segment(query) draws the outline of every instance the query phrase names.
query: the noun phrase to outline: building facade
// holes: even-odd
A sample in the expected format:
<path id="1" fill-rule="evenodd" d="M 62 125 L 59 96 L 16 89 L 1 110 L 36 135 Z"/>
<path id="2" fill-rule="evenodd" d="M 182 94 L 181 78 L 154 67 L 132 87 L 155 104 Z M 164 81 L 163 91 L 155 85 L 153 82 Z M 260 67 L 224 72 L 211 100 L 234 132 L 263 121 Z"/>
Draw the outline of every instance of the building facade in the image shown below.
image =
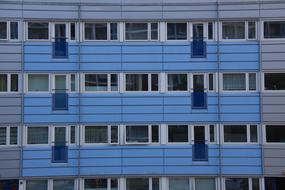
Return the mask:
<path id="1" fill-rule="evenodd" d="M 285 2 L 276 0 L 174 0 L 111 0 L 107 1 L 97 0 L 1 0 L 0 5 L 0 190 L 275 190 L 285 190 Z"/>

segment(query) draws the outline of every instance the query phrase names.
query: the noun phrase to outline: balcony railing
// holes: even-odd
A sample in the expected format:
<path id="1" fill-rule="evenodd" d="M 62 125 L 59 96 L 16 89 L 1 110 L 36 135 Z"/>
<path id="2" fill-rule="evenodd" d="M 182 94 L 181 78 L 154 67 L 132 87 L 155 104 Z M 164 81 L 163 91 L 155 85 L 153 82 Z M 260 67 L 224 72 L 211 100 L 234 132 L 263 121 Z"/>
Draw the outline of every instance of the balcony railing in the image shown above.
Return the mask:
<path id="1" fill-rule="evenodd" d="M 55 91 L 52 95 L 52 109 L 53 111 L 68 110 L 68 107 L 69 97 L 65 90 L 55 90 Z"/>
<path id="2" fill-rule="evenodd" d="M 203 92 L 193 92 L 192 95 L 192 109 L 207 109 L 207 93 Z"/>
<path id="3" fill-rule="evenodd" d="M 68 161 L 68 147 L 65 145 L 54 145 L 56 146 L 52 146 L 52 163 L 67 163 Z"/>
<path id="4" fill-rule="evenodd" d="M 207 47 L 206 43 L 203 38 L 194 38 L 191 44 L 192 44 L 192 48 L 191 46 L 192 52 L 192 58 L 205 58 L 207 53 Z"/>
<path id="5" fill-rule="evenodd" d="M 53 43 L 53 58 L 68 58 L 68 42 L 66 42 L 66 38 L 55 38 L 55 41 Z"/>
<path id="6" fill-rule="evenodd" d="M 195 161 L 208 161 L 208 145 L 204 143 L 195 143 L 194 145 L 193 143 L 192 150 L 192 160 Z"/>

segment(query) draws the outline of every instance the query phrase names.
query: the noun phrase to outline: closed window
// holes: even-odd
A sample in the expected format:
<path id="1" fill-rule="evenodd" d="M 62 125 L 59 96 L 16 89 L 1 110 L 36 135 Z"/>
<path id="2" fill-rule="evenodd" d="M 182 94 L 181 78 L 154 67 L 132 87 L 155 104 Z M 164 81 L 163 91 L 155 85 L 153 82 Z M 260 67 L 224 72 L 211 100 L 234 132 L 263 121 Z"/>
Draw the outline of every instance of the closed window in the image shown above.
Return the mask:
<path id="1" fill-rule="evenodd" d="M 19 90 L 19 78 L 18 74 L 0 74 L 0 93 L 3 92 L 18 92 Z"/>
<path id="2" fill-rule="evenodd" d="M 188 32 L 187 27 L 187 23 L 167 23 L 167 40 L 187 40 L 187 34 Z"/>
<path id="3" fill-rule="evenodd" d="M 189 178 L 181 178 L 183 177 L 179 178 L 178 177 L 176 178 L 169 178 L 169 190 L 190 190 L 190 182 Z"/>
<path id="4" fill-rule="evenodd" d="M 285 125 L 266 125 L 266 142 L 269 143 L 285 143 Z"/>
<path id="5" fill-rule="evenodd" d="M 49 142 L 49 128 L 47 127 L 27 127 L 27 144 L 31 145 L 36 144 L 48 144 Z"/>
<path id="6" fill-rule="evenodd" d="M 84 27 L 85 31 L 84 33 L 85 37 L 84 39 L 87 40 L 117 40 L 118 38 L 118 28 L 117 23 L 85 23 Z"/>
<path id="7" fill-rule="evenodd" d="M 159 126 L 157 125 L 127 125 L 126 127 L 125 125 L 126 138 L 125 142 L 128 144 L 153 143 L 158 143 L 159 141 Z"/>
<path id="8" fill-rule="evenodd" d="M 285 73 L 265 73 L 264 76 L 264 90 L 285 90 Z"/>
<path id="9" fill-rule="evenodd" d="M 245 39 L 245 22 L 223 22 L 222 25 L 222 39 Z"/>
<path id="10" fill-rule="evenodd" d="M 216 190 L 216 182 L 215 178 L 195 178 L 195 190 Z"/>
<path id="11" fill-rule="evenodd" d="M 119 133 L 118 126 L 101 126 L 97 125 L 99 126 L 86 126 L 84 127 L 85 143 L 88 144 L 108 144 L 106 143 L 113 144 L 118 144 L 119 142 Z"/>
<path id="12" fill-rule="evenodd" d="M 159 83 L 158 74 L 126 74 L 125 77 L 126 85 L 125 87 L 126 91 L 157 91 L 159 90 L 158 83 Z"/>
<path id="13" fill-rule="evenodd" d="M 47 22 L 28 22 L 28 39 L 31 40 L 48 40 L 49 38 L 49 23 Z"/>
<path id="14" fill-rule="evenodd" d="M 18 127 L 0 127 L 0 146 L 9 145 L 17 145 L 18 143 Z"/>
<path id="15" fill-rule="evenodd" d="M 7 26 L 7 22 L 0 22 L 0 40 L 6 40 L 7 38 L 7 30 L 8 32 Z"/>
<path id="16" fill-rule="evenodd" d="M 101 92 L 108 91 L 118 91 L 118 75 L 116 74 L 85 74 L 85 91 L 94 92 L 98 92 L 103 91 Z"/>
<path id="17" fill-rule="evenodd" d="M 258 178 L 226 178 L 225 181 L 225 190 L 256 190 L 260 190 L 260 183 Z"/>
<path id="18" fill-rule="evenodd" d="M 168 125 L 168 142 L 171 143 L 187 143 L 189 142 L 189 138 L 188 125 Z"/>
<path id="19" fill-rule="evenodd" d="M 167 84 L 168 88 L 167 86 L 168 91 L 187 91 L 188 89 L 188 75 L 186 74 L 168 74 L 167 77 Z"/>
<path id="20" fill-rule="evenodd" d="M 8 22 L 0 22 L 0 40 L 17 40 L 19 39 L 18 22 L 10 21 L 6 21 Z M 9 35 L 8 32 L 8 31 L 10 31 Z"/>
<path id="21" fill-rule="evenodd" d="M 278 38 L 276 39 L 281 38 L 285 38 L 285 21 L 265 21 L 264 24 L 264 38 L 266 39 L 268 39 L 273 38 L 271 39 Z"/>
<path id="22" fill-rule="evenodd" d="M 159 178 L 126 178 L 126 190 L 159 190 L 160 188 L 159 182 Z"/>
<path id="23" fill-rule="evenodd" d="M 265 190 L 281 190 L 285 189 L 285 177 L 265 177 Z"/>
<path id="24" fill-rule="evenodd" d="M 258 141 L 258 134 L 257 125 L 224 125 L 223 130 L 224 128 L 224 142 L 227 143 L 257 143 Z"/>
<path id="25" fill-rule="evenodd" d="M 0 181 L 0 189 L 3 190 L 18 190 L 19 188 L 19 180 L 15 179 L 3 180 L 2 178 Z"/>
<path id="26" fill-rule="evenodd" d="M 223 76 L 223 90 L 226 91 L 247 91 L 245 90 L 252 91 L 256 91 L 256 73 L 225 73 L 221 76 Z"/>
<path id="27" fill-rule="evenodd" d="M 26 183 L 26 190 L 48 190 L 48 180 L 27 180 Z"/>
<path id="28" fill-rule="evenodd" d="M 158 23 L 125 23 L 125 40 L 158 40 Z"/>
<path id="29" fill-rule="evenodd" d="M 47 74 L 29 74 L 28 77 L 28 91 L 31 92 L 48 92 L 49 90 L 49 75 Z"/>
<path id="30" fill-rule="evenodd" d="M 54 179 L 53 182 L 53 190 L 72 190 L 76 189 L 74 187 L 74 180 L 72 179 Z"/>
<path id="31" fill-rule="evenodd" d="M 118 179 L 114 178 L 96 178 L 92 179 L 84 179 L 84 190 L 118 190 Z"/>

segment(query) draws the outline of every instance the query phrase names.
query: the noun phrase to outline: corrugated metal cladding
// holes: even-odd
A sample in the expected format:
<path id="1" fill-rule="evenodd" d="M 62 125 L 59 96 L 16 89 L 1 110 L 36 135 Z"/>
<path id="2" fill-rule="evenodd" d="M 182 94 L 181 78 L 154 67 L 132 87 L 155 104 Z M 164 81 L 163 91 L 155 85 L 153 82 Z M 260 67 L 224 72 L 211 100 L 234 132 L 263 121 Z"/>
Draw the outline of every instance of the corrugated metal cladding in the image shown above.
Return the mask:
<path id="1" fill-rule="evenodd" d="M 190 178 L 192 190 L 201 190 L 194 180 L 201 178 L 216 178 L 216 190 L 284 190 L 269 186 L 265 180 L 270 177 L 281 177 L 285 180 L 285 139 L 270 143 L 268 139 L 270 126 L 285 126 L 285 90 L 265 90 L 265 73 L 285 73 L 285 24 L 279 30 L 284 33 L 283 39 L 263 39 L 265 21 L 278 21 L 285 22 L 285 2 L 280 0 L 127 0 L 3 0 L 0 3 L 0 189 L 11 189 L 5 181 L 18 180 L 20 190 L 31 190 L 27 182 L 36 180 L 49 180 L 48 190 L 54 190 L 55 179 L 75 179 L 74 189 L 88 189 L 84 184 L 84 178 L 119 178 L 118 184 L 119 190 L 134 190 L 126 185 L 127 178 L 142 177 L 160 177 L 160 190 L 172 190 L 169 185 L 172 177 Z M 189 31 L 193 23 L 213 23 L 214 40 L 206 40 L 206 56 L 201 58 L 190 56 L 193 51 L 192 34 L 188 31 L 188 40 L 166 40 L 166 23 L 178 23 L 187 22 Z M 68 43 L 68 59 L 53 59 L 53 31 L 54 23 L 72 23 L 76 23 L 77 40 Z M 111 41 L 83 41 L 84 22 L 118 22 L 119 40 Z M 124 34 L 124 22 L 158 22 L 160 39 L 156 41 L 125 41 Z M 106 73 L 117 74 L 120 88 L 115 92 L 90 93 L 84 91 L 84 77 L 86 73 Z M 126 92 L 123 87 L 127 73 L 144 73 L 159 74 L 159 92 Z M 159 125 L 159 143 L 131 144 L 126 143 L 127 125 Z M 222 40 L 222 23 L 226 21 L 231 22 L 256 22 L 256 39 L 246 39 Z M 68 93 L 68 109 L 54 111 L 55 75 L 65 74 L 70 82 L 72 74 L 75 78 L 77 91 Z M 86 126 L 107 126 L 118 126 L 119 143 L 86 144 Z M 204 74 L 204 84 L 209 85 L 209 75 L 213 74 L 214 91 L 207 87 L 207 109 L 193 109 L 193 82 L 194 74 Z M 66 140 L 69 144 L 66 163 L 53 163 L 54 147 L 56 143 L 55 127 L 66 126 Z M 223 73 L 243 73 L 246 79 L 246 90 L 229 92 L 223 90 Z M 27 22 L 49 22 L 49 40 L 27 40 Z M 180 92 L 167 92 L 167 76 L 174 73 L 187 74 L 188 80 L 188 90 Z M 208 160 L 204 161 L 196 161 L 194 156 L 196 139 L 195 132 L 197 126 L 205 126 L 204 136 L 206 144 Z M 48 92 L 28 93 L 28 76 L 32 74 L 48 75 Z M 169 125 L 188 125 L 187 143 L 170 143 Z M 47 127 L 47 142 L 36 144 L 28 143 L 29 127 Z M 229 125 L 243 125 L 246 131 L 232 131 L 233 135 L 245 132 L 245 141 L 226 142 L 225 129 Z M 1 39 L 6 30 L 1 30 L 1 23 L 18 22 L 18 40 Z M 249 179 L 247 187 L 227 187 L 227 180 L 233 178 Z M 251 90 L 249 82 L 251 74 L 256 74 L 256 89 Z M 12 75 L 17 75 L 18 90 L 13 91 Z M 75 126 L 75 144 L 70 144 L 72 133 L 69 126 Z M 254 179 L 259 179 L 259 188 L 252 186 Z M 254 126 L 257 126 L 257 143 L 254 139 Z M 9 37 L 12 29 L 8 26 L 6 32 Z M 157 190 L 150 185 L 148 190 Z M 275 135 L 284 139 L 275 131 Z M 39 132 L 40 138 L 46 138 Z M 111 190 L 110 183 L 106 189 Z M 214 133 L 210 128 L 214 125 Z M 153 133 L 150 126 L 148 132 Z M 247 30 L 244 35 L 249 35 Z"/>

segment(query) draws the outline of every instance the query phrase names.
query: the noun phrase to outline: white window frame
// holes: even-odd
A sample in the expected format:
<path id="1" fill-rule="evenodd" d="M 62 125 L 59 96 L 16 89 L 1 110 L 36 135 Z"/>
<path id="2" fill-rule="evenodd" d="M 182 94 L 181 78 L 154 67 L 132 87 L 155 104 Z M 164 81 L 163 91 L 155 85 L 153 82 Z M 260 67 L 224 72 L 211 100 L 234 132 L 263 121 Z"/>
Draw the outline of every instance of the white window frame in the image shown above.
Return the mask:
<path id="1" fill-rule="evenodd" d="M 203 75 L 204 79 L 204 92 L 216 92 L 216 86 L 217 88 L 216 79 L 216 73 L 192 73 L 188 74 L 190 75 L 190 91 L 193 92 L 194 88 L 193 90 L 194 84 L 194 75 Z M 212 74 L 213 74 L 213 90 L 210 90 L 209 87 L 209 75 Z"/>
<path id="2" fill-rule="evenodd" d="M 166 79 L 165 88 L 166 92 L 171 93 L 182 93 L 189 92 L 191 88 L 190 86 L 191 84 L 191 74 L 189 73 L 182 72 L 184 73 L 176 72 L 174 72 L 176 73 L 166 73 Z M 182 74 L 186 74 L 187 76 L 187 90 L 183 91 L 176 91 L 168 90 L 168 75 L 171 74 L 178 74 L 178 75 Z"/>
<path id="3" fill-rule="evenodd" d="M 20 143 L 19 144 L 20 136 L 20 127 L 16 126 L 0 126 L 0 128 L 6 128 L 6 144 L 4 145 L 0 145 L 0 148 L 5 147 L 17 147 Z M 10 138 L 11 134 L 10 133 L 10 129 L 14 127 L 18 128 L 17 129 L 17 144 L 10 144 Z"/>
<path id="4" fill-rule="evenodd" d="M 26 73 L 25 76 L 25 92 L 28 93 L 32 93 L 30 94 L 35 93 L 51 93 L 52 86 L 51 79 L 51 74 L 45 73 Z M 29 91 L 28 80 L 29 75 L 35 75 L 33 74 L 40 75 L 48 75 L 48 83 L 49 81 L 48 87 L 49 87 L 48 91 Z"/>
<path id="5" fill-rule="evenodd" d="M 162 181 L 160 177 L 148 177 L 144 176 L 140 177 L 132 176 L 133 177 L 128 177 L 124 178 L 124 186 L 126 190 L 127 184 L 127 180 L 130 179 L 148 179 L 148 183 L 149 187 L 148 190 L 153 190 L 152 187 L 153 182 L 153 178 L 157 178 L 159 179 L 159 183 L 160 189 L 162 189 L 162 185 L 161 182 L 162 184 L 161 180 Z"/>
<path id="6" fill-rule="evenodd" d="M 252 190 L 252 179 L 259 179 L 259 188 L 260 190 L 264 189 L 262 187 L 262 181 L 263 181 L 260 177 L 256 176 L 258 177 L 248 177 L 240 176 L 242 177 L 236 176 L 230 176 L 226 177 L 223 177 L 222 180 L 222 188 L 220 189 L 225 190 L 226 190 L 226 178 L 234 178 L 241 179 L 239 178 L 248 179 L 248 185 L 249 185 L 248 189 L 251 190 Z"/>
<path id="7" fill-rule="evenodd" d="M 284 143 L 276 142 L 267 142 L 267 138 L 265 137 L 267 137 L 266 130 L 267 132 L 266 128 L 267 130 L 267 125 L 270 125 L 279 126 L 283 124 L 265 124 L 263 125 L 262 126 L 262 131 L 263 139 L 263 143 L 267 145 L 280 145 L 284 146 L 285 145 L 285 141 Z"/>
<path id="8" fill-rule="evenodd" d="M 114 42 L 119 41 L 119 33 L 120 35 L 119 27 L 119 23 L 117 22 L 102 22 L 98 21 L 100 22 L 93 21 L 95 22 L 89 21 L 91 22 L 87 21 L 89 22 L 83 22 L 82 25 L 82 37 L 83 41 L 90 42 L 101 42 L 112 41 L 110 42 L 114 41 L 116 41 Z M 90 40 L 86 39 L 85 34 L 85 25 L 87 24 L 107 24 L 107 39 L 105 40 L 95 40 L 97 39 Z M 117 23 L 117 39 L 115 40 L 111 40 L 111 23 Z"/>
<path id="9" fill-rule="evenodd" d="M 20 85 L 21 81 L 20 77 L 21 77 L 19 73 L 0 73 L 2 75 L 6 75 L 7 77 L 7 91 L 0 91 L 0 94 L 9 94 L 7 93 L 12 94 L 17 94 L 21 93 L 21 90 Z M 18 75 L 18 91 L 11 91 L 11 75 Z"/>
<path id="10" fill-rule="evenodd" d="M 64 177 L 60 177 L 62 178 L 46 179 L 48 178 L 31 179 L 27 179 L 24 181 L 23 182 L 23 190 L 26 190 L 26 182 L 30 180 L 34 181 L 39 180 L 43 180 L 47 181 L 47 190 L 53 190 L 53 186 L 54 180 L 73 180 L 74 182 L 74 189 L 78 189 L 76 187 L 78 186 L 79 180 L 79 179 Z M 21 189 L 20 187 L 19 189 Z"/>
<path id="11" fill-rule="evenodd" d="M 82 77 L 81 84 L 81 92 L 86 93 L 118 93 L 120 89 L 120 77 L 119 73 L 82 73 L 81 76 Z M 85 75 L 89 75 L 87 74 L 94 75 L 98 75 L 102 74 L 107 75 L 107 91 L 87 91 L 85 85 Z M 118 89 L 116 91 L 112 91 L 111 88 L 111 74 L 113 74 L 117 75 L 118 84 L 116 85 L 118 85 Z"/>
<path id="12" fill-rule="evenodd" d="M 167 125 L 166 134 L 166 144 L 173 145 L 180 145 L 191 144 L 192 142 L 191 143 L 192 139 L 192 129 L 191 125 L 183 124 L 167 124 L 166 127 Z M 188 142 L 169 142 L 169 126 L 171 125 L 187 125 L 188 129 Z"/>
<path id="13" fill-rule="evenodd" d="M 160 144 L 161 141 L 160 126 L 159 124 L 127 124 L 129 125 L 124 125 L 124 144 L 127 145 L 137 145 L 154 144 Z M 127 142 L 127 126 L 143 126 L 141 125 L 149 127 L 148 128 L 148 142 Z M 158 125 L 158 134 L 159 142 L 152 142 L 152 126 L 154 125 Z"/>
<path id="14" fill-rule="evenodd" d="M 219 74 L 220 80 L 220 92 L 231 93 L 248 92 L 257 92 L 258 90 L 258 76 L 257 72 L 222 72 L 224 73 L 219 73 L 220 75 Z M 244 90 L 224 90 L 223 83 L 223 74 L 245 74 L 246 89 Z M 249 74 L 252 74 L 250 73 L 254 73 L 256 77 L 256 90 L 249 90 Z"/>
<path id="15" fill-rule="evenodd" d="M 85 179 L 107 179 L 107 190 L 111 190 L 111 180 L 113 179 L 117 179 L 118 189 L 120 189 L 120 178 L 116 177 L 112 178 L 114 177 L 107 177 L 101 176 L 103 177 L 87 177 L 82 179 L 82 182 L 80 188 L 81 190 L 85 190 Z"/>
<path id="16" fill-rule="evenodd" d="M 71 125 L 67 126 L 50 126 L 51 130 L 51 145 L 53 146 L 55 143 L 55 128 L 65 128 L 66 132 L 66 137 L 65 144 L 68 146 L 77 145 L 78 143 L 78 126 L 74 125 Z M 74 126 L 75 128 L 75 143 L 71 143 L 71 127 Z"/>
<path id="17" fill-rule="evenodd" d="M 51 127 L 42 125 L 34 126 L 34 125 L 32 126 L 23 126 L 24 128 L 23 132 L 25 133 L 23 134 L 24 140 L 24 146 L 36 147 L 39 146 L 50 146 L 51 144 L 51 134 L 52 132 Z M 33 127 L 47 127 L 48 129 L 48 143 L 46 144 L 28 144 L 28 128 L 32 128 Z"/>
<path id="18" fill-rule="evenodd" d="M 247 31 L 246 29 L 247 34 L 246 39 L 249 41 L 255 41 L 259 39 L 258 36 L 258 22 L 254 20 L 252 21 L 246 21 L 246 25 Z M 250 39 L 249 36 L 249 24 L 250 22 L 254 22 L 255 24 L 255 38 Z"/>
<path id="19" fill-rule="evenodd" d="M 66 78 L 66 89 L 65 89 L 67 93 L 74 93 L 78 92 L 78 75 L 75 73 L 67 74 L 61 73 L 57 73 L 59 74 L 51 74 L 52 92 L 53 91 L 54 93 L 55 87 L 55 76 L 65 76 Z M 71 75 L 75 75 L 75 91 L 71 91 Z"/>
<path id="20" fill-rule="evenodd" d="M 285 39 L 285 38 L 264 38 L 264 22 L 272 22 L 281 21 L 285 21 L 285 19 L 281 20 L 275 19 L 270 20 L 272 19 L 268 20 L 262 20 L 261 23 L 260 30 L 261 30 L 260 32 L 261 36 L 261 40 L 266 41 L 284 41 Z"/>
<path id="21" fill-rule="evenodd" d="M 124 87 L 123 91 L 127 93 L 147 93 L 145 92 L 159 93 L 161 89 L 161 77 L 160 73 L 124 73 L 123 76 L 123 89 Z M 126 75 L 139 75 L 142 74 L 147 74 L 148 76 L 148 90 L 146 91 L 127 91 L 126 88 Z M 158 89 L 157 91 L 153 91 L 151 90 L 152 86 L 152 80 L 151 75 L 153 74 L 157 74 L 158 76 Z"/>
<path id="22" fill-rule="evenodd" d="M 222 124 L 220 129 L 221 139 L 222 144 L 228 144 L 226 145 L 234 144 L 238 145 L 245 144 L 259 144 L 260 140 L 260 134 L 259 136 L 260 132 L 259 125 L 257 124 L 239 124 L 235 123 L 237 124 Z M 246 142 L 225 142 L 224 138 L 225 140 L 224 127 L 225 125 L 229 125 L 234 126 L 241 125 L 246 126 L 246 134 L 247 138 Z M 250 129 L 251 125 L 256 125 L 257 127 L 257 142 L 251 142 L 250 136 L 251 137 Z"/>
<path id="23" fill-rule="evenodd" d="M 190 24 L 189 22 L 190 30 L 189 32 L 190 36 L 190 41 L 193 41 L 193 25 L 196 24 L 203 24 L 203 38 L 204 40 L 208 40 L 208 22 L 191 22 Z"/>
<path id="24" fill-rule="evenodd" d="M 123 37 L 124 41 L 130 42 L 135 41 L 133 42 L 138 41 L 159 41 L 160 39 L 160 27 L 159 22 L 137 22 L 131 21 L 133 22 L 124 22 L 123 25 L 123 35 L 124 33 Z M 147 36 L 148 35 L 146 40 L 127 40 L 126 37 L 126 24 L 130 24 L 128 23 L 136 23 L 147 24 L 147 34 L 148 32 Z M 151 25 L 152 23 L 156 23 L 158 28 L 157 27 L 158 31 L 158 39 L 155 40 L 151 39 Z"/>
<path id="25" fill-rule="evenodd" d="M 51 23 L 48 21 L 26 21 L 25 24 L 25 40 L 28 41 L 37 41 L 41 42 L 41 41 L 45 42 L 46 41 L 50 41 L 51 39 Z M 29 39 L 28 30 L 29 32 L 28 27 L 28 23 L 48 23 L 48 39 Z"/>
<path id="26" fill-rule="evenodd" d="M 19 41 L 20 39 L 21 32 L 20 29 L 20 21 L 16 20 L 11 20 L 7 21 L 3 20 L 0 20 L 0 22 L 6 22 L 7 29 L 6 27 L 6 29 L 7 35 L 5 39 L 0 39 L 0 42 L 5 41 Z M 11 39 L 11 23 L 14 22 L 18 23 L 18 38 L 16 39 Z"/>
<path id="27" fill-rule="evenodd" d="M 165 41 L 168 42 L 185 42 L 189 41 L 189 40 L 192 35 L 191 32 L 192 34 L 192 30 L 190 30 L 190 26 L 189 22 L 186 21 L 184 22 L 183 21 L 179 22 L 169 21 L 171 22 L 166 22 L 165 27 Z M 187 39 L 181 40 L 174 40 L 168 39 L 168 34 L 167 25 L 170 24 L 181 24 L 179 23 L 186 23 L 186 27 L 187 29 L 186 33 L 187 35 Z"/>
<path id="28" fill-rule="evenodd" d="M 284 93 L 285 91 L 285 90 L 265 90 L 265 74 L 267 73 L 274 74 L 283 73 L 285 76 L 285 71 L 283 72 L 276 72 L 272 71 L 274 72 L 262 72 L 261 79 L 262 77 L 261 81 L 262 87 L 262 92 L 278 93 Z"/>
<path id="29" fill-rule="evenodd" d="M 94 124 L 96 125 L 89 124 L 91 125 L 83 125 L 81 128 L 82 133 L 81 137 L 81 141 L 83 145 L 90 146 L 94 146 L 94 145 L 98 146 L 103 145 L 119 145 L 120 143 L 120 129 L 119 125 L 102 125 Z M 106 126 L 107 128 L 107 143 L 86 143 L 85 140 L 85 127 L 88 126 Z M 118 142 L 116 143 L 112 143 L 111 140 L 111 126 L 117 126 L 118 130 Z"/>
<path id="30" fill-rule="evenodd" d="M 258 33 L 257 21 L 255 20 L 247 20 L 249 21 L 239 20 L 241 21 L 235 20 L 231 21 L 231 20 L 228 21 L 226 20 L 219 22 L 219 31 L 220 31 L 218 35 L 219 35 L 221 41 L 234 41 L 232 42 L 237 41 L 253 41 L 258 39 L 257 35 Z M 239 22 L 243 22 L 245 25 L 245 38 L 239 39 L 223 39 L 223 27 L 222 27 L 224 22 L 230 22 L 234 23 Z M 256 34 L 256 38 L 254 39 L 249 39 L 248 32 L 248 22 L 255 22 Z"/>
<path id="31" fill-rule="evenodd" d="M 217 139 L 218 141 L 217 125 L 213 124 L 206 124 L 208 125 L 202 124 L 199 124 L 195 125 L 190 125 L 190 127 L 191 133 L 190 131 L 191 137 L 191 144 L 195 144 L 194 138 L 195 139 L 194 127 L 197 126 L 204 126 L 205 132 L 204 130 L 205 136 L 205 144 L 218 144 Z M 214 142 L 210 142 L 210 125 L 213 125 L 214 127 Z"/>

